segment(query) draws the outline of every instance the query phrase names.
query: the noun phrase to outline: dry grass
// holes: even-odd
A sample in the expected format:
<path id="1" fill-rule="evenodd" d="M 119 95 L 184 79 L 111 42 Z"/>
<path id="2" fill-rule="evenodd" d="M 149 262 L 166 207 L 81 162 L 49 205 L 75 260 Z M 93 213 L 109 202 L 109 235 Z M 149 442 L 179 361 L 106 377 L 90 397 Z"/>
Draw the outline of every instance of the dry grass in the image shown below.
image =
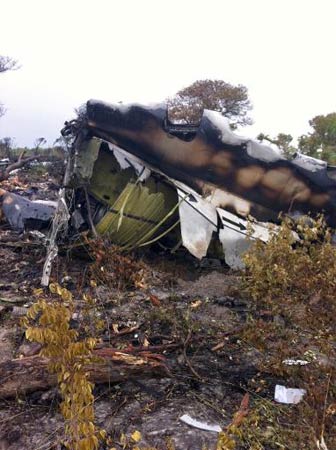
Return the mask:
<path id="1" fill-rule="evenodd" d="M 255 403 L 252 413 L 245 423 L 241 436 L 242 442 L 249 441 L 243 448 L 263 449 L 268 450 L 281 448 L 295 450 L 299 449 L 316 450 L 323 439 L 329 450 L 336 447 L 336 391 L 335 386 L 336 328 L 335 324 L 336 302 L 336 249 L 331 243 L 331 235 L 322 218 L 314 220 L 303 219 L 295 224 L 289 220 L 284 221 L 278 234 L 273 237 L 268 245 L 258 242 L 254 244 L 245 257 L 247 267 L 243 280 L 243 289 L 247 297 L 253 301 L 255 310 L 249 324 L 242 334 L 243 339 L 256 347 L 265 355 L 259 368 L 262 373 L 283 381 L 289 387 L 299 387 L 307 390 L 307 395 L 299 405 L 285 407 L 261 401 Z M 287 359 L 308 361 L 306 365 L 289 365 L 283 362 Z"/>

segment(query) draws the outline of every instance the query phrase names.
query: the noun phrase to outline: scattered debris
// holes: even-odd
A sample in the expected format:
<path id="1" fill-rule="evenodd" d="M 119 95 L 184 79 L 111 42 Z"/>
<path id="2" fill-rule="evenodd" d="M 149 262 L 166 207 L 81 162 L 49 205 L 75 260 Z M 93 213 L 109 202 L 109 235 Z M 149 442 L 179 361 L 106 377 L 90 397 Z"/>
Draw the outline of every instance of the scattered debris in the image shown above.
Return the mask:
<path id="1" fill-rule="evenodd" d="M 310 361 L 304 360 L 297 359 L 299 360 L 291 359 L 282 360 L 283 364 L 291 366 L 293 365 L 296 366 L 302 366 L 306 365 L 310 363 Z"/>
<path id="2" fill-rule="evenodd" d="M 0 205 L 2 212 L 13 229 L 22 232 L 28 229 L 37 229 L 47 228 L 50 224 L 56 209 L 57 204 L 53 201 L 37 200 L 31 201 L 21 196 L 6 191 L 0 188 Z"/>
<path id="3" fill-rule="evenodd" d="M 317 446 L 318 450 L 328 450 L 328 448 L 326 444 L 323 435 L 320 440 L 317 440 Z"/>
<path id="4" fill-rule="evenodd" d="M 196 428 L 198 428 L 202 430 L 216 432 L 218 433 L 222 431 L 222 428 L 218 425 L 211 425 L 201 421 L 194 419 L 187 414 L 184 414 L 184 415 L 180 417 L 180 420 L 185 423 Z"/>
<path id="5" fill-rule="evenodd" d="M 162 447 L 165 436 L 172 434 L 178 441 L 175 449 L 213 447 L 223 424 L 223 438 L 236 439 L 235 429 L 242 433 L 259 421 L 263 445 L 272 433 L 273 424 L 277 434 L 284 413 L 286 423 L 300 425 L 292 415 L 294 410 L 268 401 L 276 381 L 305 387 L 310 393 L 310 385 L 295 378 L 286 380 L 286 374 L 334 369 L 327 349 L 320 349 L 315 359 L 303 350 L 316 347 L 307 342 L 304 347 L 295 346 L 296 356 L 287 347 L 281 356 L 272 354 L 277 365 L 272 373 L 267 372 L 262 363 L 268 348 L 253 347 L 245 337 L 246 316 L 252 317 L 252 325 L 271 341 L 273 325 L 286 332 L 287 323 L 281 315 L 265 314 L 264 329 L 257 320 L 248 299 L 241 300 L 237 291 L 239 274 L 225 274 L 224 259 L 233 268 L 241 267 L 240 255 L 249 245 L 248 237 L 266 242 L 276 228 L 278 211 L 283 211 L 294 217 L 325 210 L 328 223 L 334 228 L 333 169 L 322 163 L 298 156 L 291 162 L 269 153 L 248 140 L 235 136 L 216 115 L 206 111 L 200 127 L 171 126 L 157 111 L 134 105 L 128 108 L 110 106 L 91 101 L 82 122 L 71 123 L 64 131 L 73 133 L 75 141 L 71 150 L 63 189 L 57 202 L 49 203 L 48 194 L 54 200 L 58 189 L 49 190 L 46 180 L 39 190 L 35 184 L 16 176 L 2 182 L 0 194 L 2 217 L 0 255 L 5 264 L 1 266 L 0 313 L 4 332 L 2 345 L 0 397 L 12 399 L 3 401 L 0 432 L 19 426 L 23 431 L 10 448 L 43 447 L 42 434 L 51 438 L 45 446 L 55 445 L 53 432 L 38 417 L 38 408 L 48 397 L 39 392 L 56 384 L 46 370 L 47 361 L 38 356 L 39 346 L 27 347 L 18 324 L 33 300 L 35 289 L 39 287 L 43 265 L 43 286 L 56 279 L 75 292 L 93 293 L 98 299 L 93 308 L 76 297 L 76 312 L 72 315 L 71 328 L 90 333 L 96 322 L 101 326 L 96 354 L 98 361 L 88 368 L 97 390 L 95 406 L 99 420 L 110 432 L 131 435 L 139 424 L 145 444 Z M 87 261 L 79 263 L 69 253 L 82 242 L 90 242 L 99 250 L 99 242 L 116 243 L 124 251 L 159 243 L 154 250 L 141 254 L 153 259 L 150 270 L 145 267 L 146 283 L 142 278 L 125 291 L 120 285 L 102 283 L 87 270 Z M 276 385 L 275 401 L 295 405 L 303 399 L 306 389 L 291 389 Z M 329 448 L 333 447 L 330 425 L 335 408 L 334 398 L 326 389 L 324 409 L 326 440 Z M 189 414 L 185 422 L 195 428 L 178 437 L 176 419 L 187 403 Z M 107 280 L 116 270 L 101 261 L 97 254 L 94 263 Z M 322 432 L 313 438 L 314 448 L 327 449 Z M 311 296 L 309 307 L 318 309 L 324 297 L 318 293 Z M 237 411 L 242 389 L 251 392 L 251 405 L 246 394 Z M 202 262 L 196 262 L 181 252 L 181 245 Z M 159 265 L 170 267 L 165 275 L 156 267 L 159 258 Z M 48 418 L 57 416 L 48 403 Z M 120 259 L 115 267 L 126 274 Z M 270 407 L 274 409 L 274 419 L 268 421 Z M 157 248 L 163 248 L 165 257 L 161 258 Z M 205 417 L 210 424 L 191 417 Z M 26 442 L 30 439 L 40 440 L 39 444 Z M 324 387 L 322 375 L 319 397 Z M 57 261 L 52 271 L 52 261 L 57 256 Z M 28 410 L 28 404 L 34 405 L 34 411 Z M 170 249 L 174 257 L 166 256 Z"/>
<path id="6" fill-rule="evenodd" d="M 300 402 L 305 394 L 306 394 L 306 390 L 304 389 L 291 388 L 287 388 L 284 386 L 280 385 L 276 385 L 275 387 L 275 391 L 274 398 L 276 402 L 287 404 L 296 404 Z"/>

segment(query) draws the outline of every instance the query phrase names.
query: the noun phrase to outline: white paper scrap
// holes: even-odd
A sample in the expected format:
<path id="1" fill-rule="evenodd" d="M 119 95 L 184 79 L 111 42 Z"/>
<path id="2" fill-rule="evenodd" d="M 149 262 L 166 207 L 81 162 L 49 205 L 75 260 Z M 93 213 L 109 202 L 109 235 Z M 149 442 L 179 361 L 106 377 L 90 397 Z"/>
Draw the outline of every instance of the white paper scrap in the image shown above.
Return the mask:
<path id="1" fill-rule="evenodd" d="M 185 413 L 184 415 L 180 417 L 180 420 L 185 423 L 196 428 L 202 429 L 203 430 L 217 432 L 221 432 L 222 430 L 220 426 L 218 425 L 211 425 L 194 419 Z"/>
<path id="2" fill-rule="evenodd" d="M 287 404 L 296 404 L 300 402 L 305 394 L 306 394 L 306 390 L 304 389 L 291 388 L 287 388 L 284 386 L 280 385 L 276 385 L 275 387 L 275 391 L 274 398 L 276 402 Z"/>
<path id="3" fill-rule="evenodd" d="M 309 361 L 305 360 L 299 360 L 301 359 L 296 360 L 292 359 L 286 359 L 281 362 L 286 365 L 301 365 L 301 366 L 309 364 Z"/>

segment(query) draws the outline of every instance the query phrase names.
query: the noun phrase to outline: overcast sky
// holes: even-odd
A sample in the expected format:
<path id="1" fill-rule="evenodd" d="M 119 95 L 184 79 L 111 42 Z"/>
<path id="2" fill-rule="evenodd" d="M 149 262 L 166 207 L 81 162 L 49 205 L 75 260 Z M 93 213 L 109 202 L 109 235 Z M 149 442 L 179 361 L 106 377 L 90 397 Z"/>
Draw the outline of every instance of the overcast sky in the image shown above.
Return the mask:
<path id="1" fill-rule="evenodd" d="M 336 111 L 336 85 L 335 36 L 336 0 L 329 0 L 192 0 L 79 0 L 0 0 L 1 12 L 0 39 L 0 54 L 11 56 L 19 61 L 21 69 L 0 75 L 0 100 L 7 107 L 7 113 L 0 121 L 0 137 L 13 136 L 18 145 L 32 145 L 35 139 L 44 136 L 50 145 L 58 136 L 64 121 L 72 117 L 74 108 L 91 98 L 114 102 L 160 102 L 197 79 L 216 78 L 235 84 L 241 83 L 247 86 L 254 107 L 252 113 L 254 125 L 244 129 L 242 133 L 254 137 L 261 131 L 273 135 L 283 131 L 297 136 L 309 130 L 308 120 L 316 115 Z"/>

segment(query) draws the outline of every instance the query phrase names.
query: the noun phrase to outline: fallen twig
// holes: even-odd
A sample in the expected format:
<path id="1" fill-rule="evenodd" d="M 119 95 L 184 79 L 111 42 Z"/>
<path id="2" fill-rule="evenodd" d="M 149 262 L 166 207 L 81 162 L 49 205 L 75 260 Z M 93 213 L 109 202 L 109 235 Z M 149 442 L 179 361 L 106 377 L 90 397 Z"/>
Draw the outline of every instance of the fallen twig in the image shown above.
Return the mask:
<path id="1" fill-rule="evenodd" d="M 200 380 L 203 381 L 203 379 L 197 372 L 192 365 L 188 357 L 187 358 L 187 353 L 186 353 L 189 342 L 191 338 L 192 334 L 191 330 L 189 330 L 188 334 L 183 346 L 183 353 L 185 361 L 193 375 Z"/>
<path id="2" fill-rule="evenodd" d="M 172 343 L 170 344 L 155 345 L 143 346 L 130 346 L 122 350 L 124 354 L 125 353 L 131 354 L 135 353 L 152 352 L 161 352 L 178 348 L 183 346 L 183 344 L 181 343 Z M 115 349 L 107 347 L 99 349 L 98 347 L 97 351 L 100 355 L 100 353 L 107 355 L 109 354 L 113 354 L 116 352 L 120 352 L 120 350 Z"/>
<path id="3" fill-rule="evenodd" d="M 224 333 L 222 335 L 223 338 L 230 336 L 235 335 L 241 332 L 245 327 L 245 325 L 244 325 Z M 222 342 L 224 341 L 220 342 L 211 348 L 211 351 L 215 352 L 223 348 L 226 344 L 226 342 Z"/>

